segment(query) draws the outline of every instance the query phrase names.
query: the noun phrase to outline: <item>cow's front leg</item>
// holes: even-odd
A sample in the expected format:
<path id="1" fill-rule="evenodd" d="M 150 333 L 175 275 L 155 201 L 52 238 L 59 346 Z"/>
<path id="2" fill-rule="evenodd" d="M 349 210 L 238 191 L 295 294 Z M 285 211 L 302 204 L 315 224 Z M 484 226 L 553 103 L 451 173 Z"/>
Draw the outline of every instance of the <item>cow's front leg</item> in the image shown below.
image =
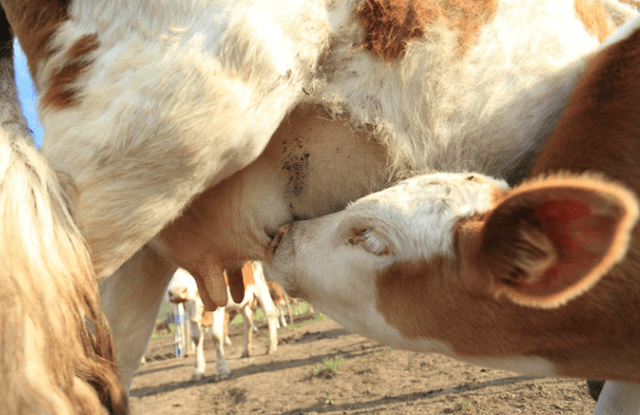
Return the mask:
<path id="1" fill-rule="evenodd" d="M 145 246 L 118 269 L 114 275 L 100 284 L 100 292 L 104 311 L 111 327 L 118 363 L 121 369 L 120 376 L 123 388 L 128 393 L 133 375 L 139 366 L 148 344 L 155 325 L 162 300 L 176 267 L 163 259 L 150 246 Z"/>

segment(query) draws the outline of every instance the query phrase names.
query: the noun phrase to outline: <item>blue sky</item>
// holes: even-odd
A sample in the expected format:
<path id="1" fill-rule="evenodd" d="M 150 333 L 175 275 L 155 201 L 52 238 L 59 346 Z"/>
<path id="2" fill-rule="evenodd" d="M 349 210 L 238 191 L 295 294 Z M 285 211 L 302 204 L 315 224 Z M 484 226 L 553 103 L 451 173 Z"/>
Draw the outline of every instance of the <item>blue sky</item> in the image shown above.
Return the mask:
<path id="1" fill-rule="evenodd" d="M 33 132 L 34 139 L 39 147 L 42 144 L 43 130 L 37 118 L 37 95 L 29 74 L 27 67 L 26 58 L 21 50 L 17 41 L 14 41 L 14 60 L 16 75 L 16 81 L 18 88 L 18 93 L 22 106 L 23 113 L 26 118 L 30 128 Z"/>

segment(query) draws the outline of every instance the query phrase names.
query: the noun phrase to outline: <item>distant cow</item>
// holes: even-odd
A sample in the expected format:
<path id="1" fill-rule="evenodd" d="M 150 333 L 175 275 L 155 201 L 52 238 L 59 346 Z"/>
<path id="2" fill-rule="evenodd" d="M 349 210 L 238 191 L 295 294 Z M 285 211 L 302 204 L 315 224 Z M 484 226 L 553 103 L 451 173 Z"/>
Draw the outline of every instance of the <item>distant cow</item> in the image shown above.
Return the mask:
<path id="1" fill-rule="evenodd" d="M 179 269 L 174 275 L 169 291 L 170 301 L 174 303 L 184 303 L 186 320 L 190 326 L 192 339 L 196 347 L 195 359 L 192 380 L 201 380 L 205 375 L 206 363 L 203 350 L 204 337 L 203 328 L 211 326 L 216 352 L 216 380 L 225 379 L 231 375 L 224 352 L 224 344 L 227 337 L 227 325 L 229 321 L 227 311 L 239 311 L 243 318 L 245 338 L 242 357 L 248 357 L 252 354 L 253 317 L 252 304 L 257 300 L 263 310 L 268 323 L 270 344 L 267 353 L 275 353 L 277 346 L 277 311 L 269 295 L 269 289 L 263 275 L 261 264 L 257 263 L 247 262 L 242 269 L 245 291 L 244 300 L 240 303 L 229 302 L 226 307 L 221 307 L 213 312 L 205 312 L 204 305 L 200 298 L 195 281 L 186 271 Z"/>

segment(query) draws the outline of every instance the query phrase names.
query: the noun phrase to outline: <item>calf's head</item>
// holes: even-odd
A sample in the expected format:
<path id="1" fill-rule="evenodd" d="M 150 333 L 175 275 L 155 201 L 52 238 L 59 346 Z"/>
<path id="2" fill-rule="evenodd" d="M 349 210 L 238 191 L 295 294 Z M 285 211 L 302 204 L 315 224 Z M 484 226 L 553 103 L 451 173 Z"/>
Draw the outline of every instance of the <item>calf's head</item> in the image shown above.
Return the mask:
<path id="1" fill-rule="evenodd" d="M 572 346 L 571 341 L 579 342 L 593 328 L 589 322 L 598 307 L 576 306 L 572 300 L 590 288 L 624 257 L 639 210 L 634 195 L 625 189 L 596 177 L 555 177 L 531 181 L 511 191 L 505 183 L 476 174 L 436 174 L 413 178 L 391 188 L 362 198 L 338 213 L 282 227 L 270 249 L 270 274 L 295 296 L 304 297 L 347 327 L 388 344 L 415 350 L 440 352 L 484 364 L 518 370 L 531 363 L 542 370 L 524 370 L 529 372 L 583 376 L 582 372 L 562 366 L 558 361 Z M 574 324 L 576 311 L 582 307 L 578 323 Z M 515 356 L 529 358 L 515 362 Z"/>

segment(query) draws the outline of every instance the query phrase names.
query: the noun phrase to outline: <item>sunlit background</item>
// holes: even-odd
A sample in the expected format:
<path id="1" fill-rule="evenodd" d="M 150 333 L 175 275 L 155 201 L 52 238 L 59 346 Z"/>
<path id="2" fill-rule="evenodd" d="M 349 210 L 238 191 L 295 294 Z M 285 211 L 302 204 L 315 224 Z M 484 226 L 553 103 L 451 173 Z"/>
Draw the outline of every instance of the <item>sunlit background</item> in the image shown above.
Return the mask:
<path id="1" fill-rule="evenodd" d="M 37 118 L 37 95 L 28 71 L 26 59 L 17 41 L 14 41 L 14 62 L 16 74 L 16 81 L 18 89 L 18 93 L 22 106 L 23 113 L 26 118 L 35 140 L 38 146 L 41 147 L 43 135 L 43 130 Z"/>

